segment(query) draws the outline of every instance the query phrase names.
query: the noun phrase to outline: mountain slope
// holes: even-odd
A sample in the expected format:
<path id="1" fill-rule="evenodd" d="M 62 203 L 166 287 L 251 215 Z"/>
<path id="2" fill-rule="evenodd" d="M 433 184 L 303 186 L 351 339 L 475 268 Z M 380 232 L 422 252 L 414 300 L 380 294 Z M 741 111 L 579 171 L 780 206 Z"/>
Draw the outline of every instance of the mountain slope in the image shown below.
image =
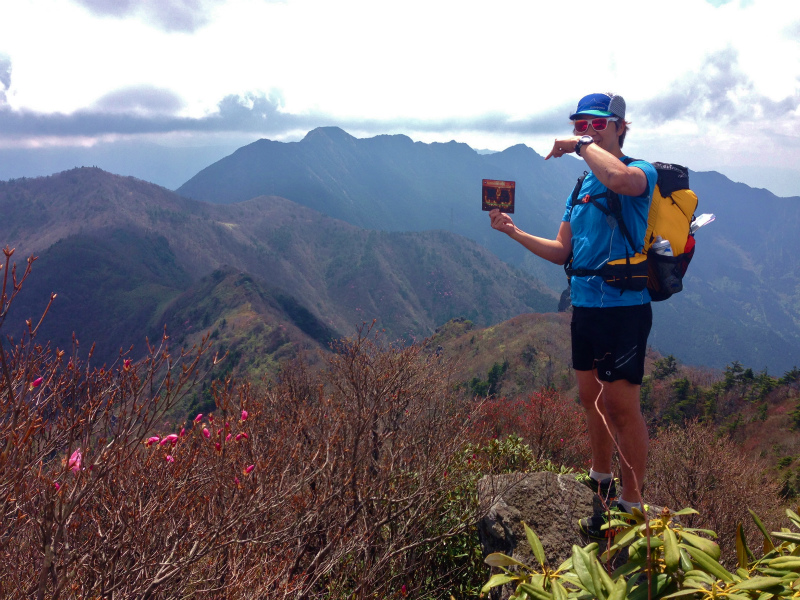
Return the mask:
<path id="1" fill-rule="evenodd" d="M 450 318 L 465 315 L 482 325 L 497 322 L 523 312 L 555 310 L 556 296 L 531 277 L 513 269 L 473 242 L 448 232 L 387 233 L 366 231 L 281 198 L 263 197 L 232 205 L 215 205 L 189 200 L 152 184 L 91 169 L 78 169 L 46 178 L 0 183 L 0 209 L 6 217 L 0 224 L 0 239 L 17 248 L 17 261 L 34 252 L 42 255 L 14 313 L 17 325 L 43 305 L 52 290 L 59 294 L 53 309 L 59 317 L 49 334 L 62 348 L 75 332 L 85 346 L 96 340 L 105 360 L 114 358 L 120 347 L 143 344 L 145 332 L 160 328 L 165 321 L 164 307 L 201 278 L 225 266 L 250 277 L 281 306 L 285 318 L 303 331 L 298 319 L 313 328 L 305 334 L 317 339 L 354 332 L 358 324 L 375 319 L 391 338 L 419 338 Z M 211 327 L 203 318 L 189 323 L 195 327 Z"/>
<path id="2" fill-rule="evenodd" d="M 27 318 L 37 323 L 53 291 L 57 296 L 39 332 L 39 341 L 48 340 L 55 348 L 70 349 L 74 332 L 85 352 L 96 342 L 96 355 L 102 362 L 113 361 L 121 350 L 127 351 L 131 344 L 141 348 L 157 314 L 190 283 L 190 279 L 185 270 L 178 265 L 165 237 L 116 228 L 109 230 L 99 230 L 92 235 L 77 233 L 60 240 L 40 254 L 30 276 L 11 308 L 8 324 L 15 335 L 22 331 L 22 324 Z M 15 253 L 14 259 L 22 260 L 23 256 Z"/>
<path id="3" fill-rule="evenodd" d="M 337 335 L 289 295 L 257 281 L 247 274 L 229 267 L 223 267 L 196 281 L 165 307 L 159 318 L 173 339 L 181 346 L 198 343 L 202 336 L 209 333 L 219 356 L 227 356 L 213 372 L 217 377 L 234 369 L 253 375 L 253 379 L 276 375 L 283 361 L 296 355 L 298 351 L 325 349 Z M 211 367 L 209 355 L 206 366 Z M 161 332 L 153 331 L 154 337 Z"/>
<path id="4" fill-rule="evenodd" d="M 487 215 L 480 210 L 480 187 L 482 178 L 516 180 L 517 222 L 524 229 L 537 235 L 555 235 L 571 185 L 584 168 L 580 160 L 546 161 L 529 147 L 518 145 L 499 153 L 480 155 L 466 145 L 454 142 L 425 144 L 401 135 L 383 135 L 360 140 L 335 127 L 313 129 L 301 142 L 288 143 L 260 140 L 242 148 L 201 171 L 177 190 L 181 195 L 214 203 L 240 202 L 260 195 L 280 196 L 360 227 L 391 231 L 448 230 L 478 242 L 511 264 L 522 265 L 526 258 L 525 251 L 490 229 Z M 529 272 L 553 286 L 563 283 L 563 274 L 557 267 L 538 261 L 531 263 Z"/>

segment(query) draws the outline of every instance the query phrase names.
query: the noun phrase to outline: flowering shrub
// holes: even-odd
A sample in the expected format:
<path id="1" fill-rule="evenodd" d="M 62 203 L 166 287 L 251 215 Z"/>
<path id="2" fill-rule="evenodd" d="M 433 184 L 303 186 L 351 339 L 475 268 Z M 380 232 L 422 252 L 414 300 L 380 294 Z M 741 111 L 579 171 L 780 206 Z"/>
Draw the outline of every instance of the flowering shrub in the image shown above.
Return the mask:
<path id="1" fill-rule="evenodd" d="M 301 362 L 286 369 L 280 381 L 267 390 L 227 380 L 210 386 L 216 404 L 212 414 L 197 415 L 184 427 L 167 423 L 165 417 L 203 375 L 199 369 L 209 351 L 208 339 L 188 352 L 173 353 L 166 335 L 138 362 L 124 356 L 115 365 L 93 366 L 76 354 L 36 344 L 36 327 L 29 324 L 27 333 L 9 349 L 0 342 L 0 598 L 201 598 L 403 596 L 418 597 L 450 577 L 455 563 L 435 561 L 430 549 L 456 539 L 476 521 L 474 502 L 455 494 L 469 477 L 461 466 L 472 405 L 453 395 L 447 364 L 423 353 L 421 347 L 388 348 L 364 332 L 337 344 L 325 370 L 310 373 Z M 31 267 L 20 277 L 10 276 L 7 250 L 0 325 Z"/>

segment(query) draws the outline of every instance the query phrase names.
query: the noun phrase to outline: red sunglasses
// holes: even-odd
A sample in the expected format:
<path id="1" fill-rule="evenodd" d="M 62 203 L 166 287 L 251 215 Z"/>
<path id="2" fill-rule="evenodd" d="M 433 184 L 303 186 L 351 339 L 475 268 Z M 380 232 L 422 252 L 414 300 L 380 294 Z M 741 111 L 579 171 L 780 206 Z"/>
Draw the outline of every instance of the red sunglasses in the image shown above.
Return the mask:
<path id="1" fill-rule="evenodd" d="M 609 121 L 618 121 L 618 117 L 600 117 L 590 120 L 577 120 L 573 121 L 575 131 L 578 133 L 582 133 L 586 132 L 590 124 L 595 131 L 601 131 L 606 129 Z"/>

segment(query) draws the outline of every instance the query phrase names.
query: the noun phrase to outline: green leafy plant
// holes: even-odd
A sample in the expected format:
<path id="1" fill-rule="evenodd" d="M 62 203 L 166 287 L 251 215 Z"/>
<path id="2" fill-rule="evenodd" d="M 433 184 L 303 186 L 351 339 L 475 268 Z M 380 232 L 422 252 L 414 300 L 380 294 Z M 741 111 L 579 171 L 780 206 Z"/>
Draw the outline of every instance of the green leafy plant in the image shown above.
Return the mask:
<path id="1" fill-rule="evenodd" d="M 502 572 L 493 575 L 482 589 L 482 593 L 488 592 L 491 588 L 509 584 L 516 584 L 516 590 L 509 600 L 532 598 L 565 599 L 569 597 L 570 592 L 567 586 L 573 582 L 578 572 L 584 574 L 592 572 L 592 565 L 596 565 L 597 544 L 592 544 L 583 549 L 573 546 L 573 556 L 554 569 L 549 568 L 544 553 L 543 547 L 537 535 L 527 524 L 523 523 L 528 543 L 538 564 L 532 567 L 502 553 L 491 553 L 484 561 L 492 567 L 500 568 Z"/>
<path id="2" fill-rule="evenodd" d="M 731 572 L 720 563 L 720 546 L 708 537 L 717 537 L 713 531 L 681 526 L 679 518 L 697 513 L 693 508 L 687 508 L 674 513 L 665 508 L 654 518 L 647 518 L 638 510 L 610 522 L 609 527 L 624 527 L 602 553 L 596 543 L 585 547 L 573 546 L 573 555 L 555 569 L 549 569 L 542 545 L 535 533 L 525 524 L 526 539 L 538 564 L 530 566 L 501 553 L 490 554 L 484 562 L 502 571 L 493 575 L 482 589 L 483 594 L 501 585 L 514 585 L 510 600 L 564 600 L 568 598 L 608 600 L 639 600 L 665 598 L 686 598 L 744 600 L 761 600 L 800 597 L 800 533 L 785 528 L 778 532 L 769 533 L 757 515 L 751 511 L 753 519 L 764 538 L 764 555 L 756 560 L 745 539 L 743 527 L 739 525 L 736 539 L 737 569 Z M 788 509 L 786 514 L 793 525 L 800 530 L 800 516 Z M 627 552 L 627 560 L 615 569 L 612 565 L 619 564 L 622 552 Z"/>

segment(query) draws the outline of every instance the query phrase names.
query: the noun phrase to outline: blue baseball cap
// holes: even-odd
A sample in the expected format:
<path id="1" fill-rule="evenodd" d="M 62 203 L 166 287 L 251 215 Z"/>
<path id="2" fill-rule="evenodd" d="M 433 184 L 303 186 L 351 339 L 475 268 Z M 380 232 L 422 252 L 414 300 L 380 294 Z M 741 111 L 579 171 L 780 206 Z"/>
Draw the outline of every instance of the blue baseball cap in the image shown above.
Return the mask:
<path id="1" fill-rule="evenodd" d="M 572 121 L 580 115 L 586 115 L 604 117 L 618 116 L 623 122 L 625 118 L 626 105 L 622 96 L 606 93 L 596 93 L 585 96 L 579 101 L 576 112 L 569 117 Z"/>

